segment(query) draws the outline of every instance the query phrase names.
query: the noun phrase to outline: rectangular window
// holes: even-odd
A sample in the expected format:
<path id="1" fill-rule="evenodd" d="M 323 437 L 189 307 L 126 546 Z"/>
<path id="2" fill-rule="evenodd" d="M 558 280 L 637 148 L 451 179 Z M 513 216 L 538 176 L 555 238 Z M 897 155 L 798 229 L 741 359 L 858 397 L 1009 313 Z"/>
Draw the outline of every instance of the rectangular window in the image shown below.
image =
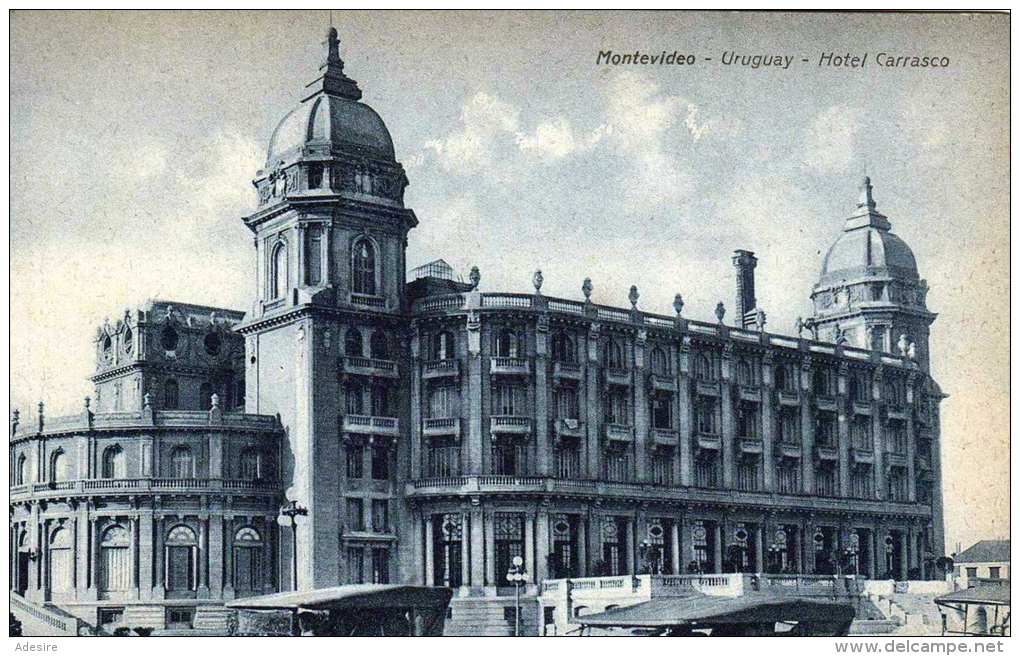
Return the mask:
<path id="1" fill-rule="evenodd" d="M 830 447 L 836 446 L 837 439 L 836 430 L 836 419 L 832 413 L 824 412 L 819 412 L 816 422 L 816 432 L 815 439 L 817 444 L 821 446 Z"/>
<path id="2" fill-rule="evenodd" d="M 365 526 L 363 512 L 363 500 L 359 498 L 348 498 L 346 503 L 347 513 L 347 523 L 351 531 L 363 531 Z"/>
<path id="3" fill-rule="evenodd" d="M 699 397 L 696 407 L 696 421 L 699 433 L 711 435 L 717 434 L 716 410 L 716 403 L 712 397 Z"/>
<path id="4" fill-rule="evenodd" d="M 192 607 L 168 607 L 166 610 L 166 624 L 168 629 L 192 629 L 196 609 Z"/>
<path id="5" fill-rule="evenodd" d="M 738 437 L 756 438 L 759 436 L 758 425 L 758 418 L 759 416 L 757 404 L 753 403 L 742 403 L 738 410 Z"/>
<path id="6" fill-rule="evenodd" d="M 580 450 L 576 446 L 570 445 L 563 445 L 557 449 L 556 454 L 557 474 L 558 478 L 565 479 L 575 479 L 580 477 Z"/>
<path id="7" fill-rule="evenodd" d="M 994 579 L 1000 579 L 1000 567 L 989 567 L 989 578 Z"/>
<path id="8" fill-rule="evenodd" d="M 527 446 L 518 442 L 500 442 L 492 445 L 491 453 L 492 465 L 492 473 L 496 475 L 519 476 L 528 474 Z"/>
<path id="9" fill-rule="evenodd" d="M 498 415 L 506 415 L 515 416 L 524 414 L 525 408 L 524 397 L 525 399 L 525 391 L 523 387 L 517 385 L 499 384 L 493 388 L 492 401 L 492 413 Z"/>
<path id="10" fill-rule="evenodd" d="M 737 486 L 740 491 L 756 491 L 760 489 L 760 482 L 758 460 L 753 461 L 739 462 L 737 469 Z"/>
<path id="11" fill-rule="evenodd" d="M 783 459 L 777 469 L 778 487 L 779 492 L 785 494 L 795 494 L 800 493 L 800 461 L 789 459 Z"/>
<path id="12" fill-rule="evenodd" d="M 557 418 L 562 419 L 571 419 L 575 420 L 579 418 L 578 396 L 576 388 L 565 386 L 556 389 L 555 393 L 556 399 L 556 404 Z"/>
<path id="13" fill-rule="evenodd" d="M 372 458 L 371 467 L 372 465 L 372 478 L 375 480 L 389 480 L 389 473 L 390 453 L 387 446 L 374 445 L 371 450 Z"/>
<path id="14" fill-rule="evenodd" d="M 456 476 L 460 474 L 459 459 L 460 447 L 456 442 L 436 441 L 427 449 L 427 476 L 432 477 L 439 477 Z"/>
<path id="15" fill-rule="evenodd" d="M 388 505 L 388 500 L 384 499 L 374 499 L 372 502 L 372 528 L 373 532 L 382 533 L 388 532 L 389 528 Z"/>
<path id="16" fill-rule="evenodd" d="M 324 175 L 324 166 L 320 163 L 313 163 L 308 166 L 307 172 L 308 184 L 308 189 L 318 189 L 322 187 Z"/>
<path id="17" fill-rule="evenodd" d="M 975 567 L 967 567 L 966 569 L 967 577 L 970 578 L 976 578 L 977 576 L 977 568 Z"/>
<path id="18" fill-rule="evenodd" d="M 627 391 L 615 388 L 609 393 L 604 410 L 606 423 L 630 426 L 629 400 Z"/>
<path id="19" fill-rule="evenodd" d="M 673 481 L 674 459 L 672 449 L 661 449 L 652 456 L 653 483 L 660 485 L 672 485 Z"/>
<path id="20" fill-rule="evenodd" d="M 348 583 L 355 584 L 360 583 L 364 583 L 364 551 L 362 547 L 348 547 L 347 553 Z"/>
<path id="21" fill-rule="evenodd" d="M 428 418 L 445 418 L 457 416 L 454 406 L 454 401 L 457 396 L 457 391 L 455 387 L 449 386 L 439 386 L 432 389 L 429 394 L 428 414 Z"/>
<path id="22" fill-rule="evenodd" d="M 371 557 L 372 559 L 372 583 L 379 584 L 387 584 L 390 582 L 389 571 L 389 550 L 385 548 L 373 548 Z"/>
<path id="23" fill-rule="evenodd" d="M 609 450 L 604 453 L 604 471 L 606 480 L 621 482 L 628 482 L 631 478 L 631 458 L 628 452 L 621 450 Z"/>
<path id="24" fill-rule="evenodd" d="M 322 246 L 321 227 L 317 225 L 308 225 L 305 231 L 305 272 L 306 284 L 311 285 L 319 285 L 322 280 Z M 320 173 L 320 184 L 321 182 L 321 171 Z"/>
<path id="25" fill-rule="evenodd" d="M 851 486 L 851 496 L 856 498 L 865 499 L 873 498 L 873 483 L 874 477 L 872 467 L 866 464 L 860 464 L 855 467 L 851 474 L 850 484 Z"/>
<path id="26" fill-rule="evenodd" d="M 718 486 L 718 473 L 717 458 L 713 456 L 700 458 L 696 460 L 695 473 L 695 482 L 697 487 L 714 488 Z"/>
<path id="27" fill-rule="evenodd" d="M 855 418 L 851 426 L 852 434 L 852 444 L 854 448 L 862 450 L 872 450 L 873 446 L 870 417 L 862 416 Z"/>
<path id="28" fill-rule="evenodd" d="M 815 475 L 816 481 L 816 494 L 823 496 L 836 496 L 838 488 L 838 476 L 836 470 L 830 466 L 823 466 L 816 470 Z"/>
<path id="29" fill-rule="evenodd" d="M 650 401 L 653 426 L 655 428 L 668 429 L 672 428 L 672 400 L 670 395 L 661 393 L 653 395 Z"/>
<path id="30" fill-rule="evenodd" d="M 346 466 L 347 478 L 352 479 L 361 479 L 363 475 L 364 446 L 357 444 L 349 444 L 346 448 Z"/>

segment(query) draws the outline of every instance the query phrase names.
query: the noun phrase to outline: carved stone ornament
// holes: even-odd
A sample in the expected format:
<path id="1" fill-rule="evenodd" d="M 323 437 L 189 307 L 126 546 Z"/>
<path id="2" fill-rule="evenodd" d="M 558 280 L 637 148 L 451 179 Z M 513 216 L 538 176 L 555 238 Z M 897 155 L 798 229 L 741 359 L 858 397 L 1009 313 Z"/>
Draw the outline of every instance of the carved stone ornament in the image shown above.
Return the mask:
<path id="1" fill-rule="evenodd" d="M 899 353 L 904 357 L 908 356 L 909 349 L 909 345 L 907 337 L 905 334 L 901 334 L 898 339 L 897 346 Z"/>
<path id="2" fill-rule="evenodd" d="M 640 296 L 636 285 L 632 285 L 629 291 L 628 298 L 632 306 L 632 307 L 636 308 L 639 297 Z"/>
<path id="3" fill-rule="evenodd" d="M 582 285 L 581 289 L 586 301 L 586 302 L 590 302 L 591 295 L 593 290 L 593 285 L 590 278 L 585 278 Z"/>
<path id="4" fill-rule="evenodd" d="M 544 278 L 541 270 L 536 270 L 533 275 L 532 282 L 537 294 L 541 295 L 541 288 L 544 282 Z"/>
<path id="5" fill-rule="evenodd" d="M 472 286 L 472 290 L 477 290 L 481 278 L 479 268 L 476 266 L 472 266 L 469 275 L 469 280 Z"/>
<path id="6" fill-rule="evenodd" d="M 683 298 L 681 294 L 677 293 L 674 298 L 673 305 L 675 312 L 678 317 L 682 314 L 682 311 L 684 306 L 684 302 Z"/>
<path id="7" fill-rule="evenodd" d="M 723 302 L 721 301 L 717 303 L 715 310 L 715 315 L 719 323 L 722 324 L 726 313 L 726 310 Z"/>

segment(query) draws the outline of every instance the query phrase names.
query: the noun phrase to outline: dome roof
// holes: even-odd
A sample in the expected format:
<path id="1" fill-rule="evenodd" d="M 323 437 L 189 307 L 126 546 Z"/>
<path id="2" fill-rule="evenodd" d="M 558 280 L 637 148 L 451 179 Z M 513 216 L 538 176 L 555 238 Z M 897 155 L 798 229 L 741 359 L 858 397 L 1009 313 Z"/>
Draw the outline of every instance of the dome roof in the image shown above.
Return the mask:
<path id="1" fill-rule="evenodd" d="M 846 220 L 843 231 L 828 251 L 823 260 L 819 284 L 824 284 L 853 277 L 888 276 L 913 280 L 920 279 L 914 254 L 905 242 L 891 231 L 891 226 L 887 218 L 876 210 L 870 179 L 865 177 L 861 185 L 861 197 L 857 204 L 858 212 Z"/>
<path id="2" fill-rule="evenodd" d="M 918 277 L 916 261 L 912 251 L 903 240 L 891 232 L 868 226 L 844 232 L 830 248 L 823 261 L 821 275 L 825 276 L 832 273 L 857 271 L 867 269 L 887 268 L 894 272 L 908 275 L 914 278 Z"/>
<path id="3" fill-rule="evenodd" d="M 271 166 L 301 150 L 305 145 L 327 143 L 364 149 L 381 158 L 394 160 L 394 151 L 391 136 L 383 121 L 375 111 L 366 104 L 346 98 L 322 93 L 307 100 L 286 115 L 274 131 L 270 142 L 266 165 Z"/>

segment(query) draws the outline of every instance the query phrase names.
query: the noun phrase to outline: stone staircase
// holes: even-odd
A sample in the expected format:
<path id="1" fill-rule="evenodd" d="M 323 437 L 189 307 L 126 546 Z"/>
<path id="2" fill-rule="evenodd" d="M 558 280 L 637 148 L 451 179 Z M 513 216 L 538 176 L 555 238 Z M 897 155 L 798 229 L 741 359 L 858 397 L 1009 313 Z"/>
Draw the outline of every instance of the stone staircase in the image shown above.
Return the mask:
<path id="1" fill-rule="evenodd" d="M 444 636 L 514 636 L 514 621 L 513 617 L 515 601 L 513 597 L 468 597 L 451 599 L 448 616 L 444 629 Z M 525 636 L 538 636 L 538 606 L 536 597 L 522 597 L 520 603 L 521 609 L 520 635 Z"/>
<path id="2" fill-rule="evenodd" d="M 891 614 L 901 620 L 901 626 L 897 634 L 901 635 L 920 636 L 941 635 L 942 621 L 940 612 L 934 601 L 938 594 L 895 593 L 888 598 Z"/>

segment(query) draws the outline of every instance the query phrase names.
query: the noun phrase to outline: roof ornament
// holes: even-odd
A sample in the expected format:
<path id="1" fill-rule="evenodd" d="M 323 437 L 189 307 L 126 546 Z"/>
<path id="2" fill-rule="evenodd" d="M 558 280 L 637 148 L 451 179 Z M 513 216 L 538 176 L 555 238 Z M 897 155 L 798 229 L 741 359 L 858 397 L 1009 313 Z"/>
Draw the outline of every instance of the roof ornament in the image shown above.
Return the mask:
<path id="1" fill-rule="evenodd" d="M 339 54 L 339 50 L 340 42 L 336 28 L 331 25 L 327 32 L 325 45 L 327 46 L 327 65 L 337 65 L 342 71 L 343 67 L 343 62 Z"/>
<path id="2" fill-rule="evenodd" d="M 583 282 L 581 289 L 583 294 L 585 298 L 585 302 L 588 303 L 590 302 L 591 296 L 593 289 L 593 285 L 591 279 L 586 277 Z"/>
<path id="3" fill-rule="evenodd" d="M 873 187 L 869 176 L 865 176 L 862 181 L 860 188 L 860 196 L 857 204 L 859 208 L 866 208 L 870 210 L 875 210 L 876 204 L 872 195 Z"/>
<path id="4" fill-rule="evenodd" d="M 723 324 L 724 319 L 726 311 L 723 301 L 719 301 L 716 306 L 715 311 L 715 315 L 717 318 L 719 324 Z"/>
<path id="5" fill-rule="evenodd" d="M 536 295 L 541 295 L 541 288 L 544 282 L 544 278 L 541 270 L 539 269 L 534 272 L 532 280 L 536 293 Z"/>
<path id="6" fill-rule="evenodd" d="M 799 338 L 803 338 L 803 333 L 806 327 L 806 325 L 802 317 L 798 316 L 794 324 L 794 330 Z"/>
<path id="7" fill-rule="evenodd" d="M 636 285 L 632 285 L 629 290 L 628 299 L 632 306 L 632 308 L 636 309 L 637 303 L 639 298 L 639 294 L 638 289 Z"/>
<path id="8" fill-rule="evenodd" d="M 476 291 L 479 285 L 481 279 L 480 272 L 478 266 L 472 266 L 469 275 L 469 279 L 471 286 L 472 284 L 471 291 Z"/>
<path id="9" fill-rule="evenodd" d="M 683 298 L 681 294 L 677 293 L 674 298 L 673 305 L 675 312 L 678 317 L 682 314 L 682 311 L 684 306 L 684 302 Z"/>

